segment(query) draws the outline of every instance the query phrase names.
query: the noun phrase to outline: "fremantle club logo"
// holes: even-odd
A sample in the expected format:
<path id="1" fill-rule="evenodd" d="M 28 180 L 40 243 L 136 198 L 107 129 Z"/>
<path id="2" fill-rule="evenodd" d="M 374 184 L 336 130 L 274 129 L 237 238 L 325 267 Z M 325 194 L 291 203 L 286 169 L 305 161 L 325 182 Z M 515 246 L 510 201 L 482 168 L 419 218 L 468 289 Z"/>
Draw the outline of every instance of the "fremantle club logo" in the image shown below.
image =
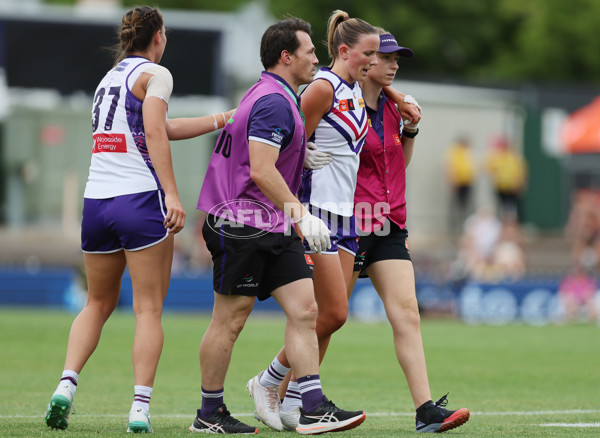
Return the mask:
<path id="1" fill-rule="evenodd" d="M 210 229 L 218 234 L 237 239 L 249 239 L 259 237 L 272 231 L 278 224 L 278 214 L 274 207 L 263 202 L 255 200 L 243 199 L 237 199 L 223 202 L 215 206 L 208 211 L 209 215 L 206 220 L 207 225 Z"/>

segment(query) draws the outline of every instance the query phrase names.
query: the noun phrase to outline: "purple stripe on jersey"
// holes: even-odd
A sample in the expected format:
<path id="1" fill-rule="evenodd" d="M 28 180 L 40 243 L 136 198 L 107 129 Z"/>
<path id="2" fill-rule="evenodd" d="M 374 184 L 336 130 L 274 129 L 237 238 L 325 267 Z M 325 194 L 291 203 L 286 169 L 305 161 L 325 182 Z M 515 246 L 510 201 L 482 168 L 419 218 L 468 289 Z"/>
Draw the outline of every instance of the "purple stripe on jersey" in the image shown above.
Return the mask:
<path id="1" fill-rule="evenodd" d="M 352 87 L 348 86 L 350 85 L 342 79 L 338 77 L 340 80 L 340 81 L 334 91 L 334 102 L 336 102 L 338 101 L 337 97 L 335 97 L 336 94 L 338 89 L 343 85 L 345 84 L 346 85 L 351 89 Z M 328 78 L 318 78 L 320 79 L 324 79 L 331 83 L 332 83 L 330 79 Z"/>
<path id="2" fill-rule="evenodd" d="M 130 73 L 127 76 L 125 83 L 127 90 L 128 91 L 130 92 L 131 91 L 128 86 L 129 80 L 130 77 L 137 68 L 142 65 L 149 63 L 152 63 L 149 61 L 145 61 L 147 62 L 142 62 L 132 69 Z"/>
<path id="3" fill-rule="evenodd" d="M 360 143 L 355 147 L 353 147 L 353 140 L 349 134 L 335 121 L 327 115 L 323 117 L 323 120 L 330 124 L 347 142 L 349 147 L 355 154 L 359 153 L 364 142 Z"/>
<path id="4" fill-rule="evenodd" d="M 346 85 L 353 94 L 354 95 L 355 84 L 350 84 L 343 79 L 332 72 L 327 68 L 322 69 L 327 70 L 339 78 L 340 81 L 334 91 L 334 98 L 331 106 L 328 112 L 331 112 L 335 105 L 339 100 L 336 96 L 337 95 L 337 91 L 342 85 Z M 365 119 L 366 111 L 362 110 L 360 119 L 356 116 L 354 111 L 349 112 L 350 116 L 360 125 L 358 128 L 363 125 Z M 333 85 L 331 81 L 327 78 L 321 77 L 317 79 L 325 79 Z"/>
<path id="5" fill-rule="evenodd" d="M 75 379 L 69 376 L 65 377 L 62 377 L 60 381 L 68 380 L 69 381 L 76 386 L 77 386 L 77 383 Z"/>
<path id="6" fill-rule="evenodd" d="M 357 149 L 359 153 L 361 151 L 363 146 L 366 141 L 366 137 L 365 135 L 357 144 Z"/>
<path id="7" fill-rule="evenodd" d="M 361 114 L 360 119 L 356 116 L 356 112 L 354 111 L 349 111 L 349 115 L 354 119 L 359 126 L 357 126 L 357 130 L 363 126 L 365 120 L 366 110 L 365 111 L 363 107 L 363 112 L 362 110 L 360 114 Z"/>
<path id="8" fill-rule="evenodd" d="M 162 187 L 150 158 L 146 143 L 145 130 L 143 122 L 143 114 L 142 110 L 143 102 L 133 94 L 127 85 L 130 77 L 136 69 L 145 64 L 153 64 L 149 61 L 141 63 L 132 69 L 125 82 L 127 90 L 125 101 L 125 105 L 127 116 L 127 122 L 135 144 L 137 148 L 149 169 L 155 180 L 159 189 Z"/>

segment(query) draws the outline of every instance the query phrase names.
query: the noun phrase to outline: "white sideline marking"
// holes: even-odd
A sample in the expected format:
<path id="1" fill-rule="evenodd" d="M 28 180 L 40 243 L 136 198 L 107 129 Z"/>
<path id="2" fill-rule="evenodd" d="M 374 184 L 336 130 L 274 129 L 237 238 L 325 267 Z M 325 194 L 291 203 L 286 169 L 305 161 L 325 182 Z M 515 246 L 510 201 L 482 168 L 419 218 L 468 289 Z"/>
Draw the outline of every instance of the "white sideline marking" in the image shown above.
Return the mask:
<path id="1" fill-rule="evenodd" d="M 573 414 L 593 414 L 600 413 L 600 410 L 593 409 L 591 410 L 553 410 L 531 411 L 524 411 L 490 412 L 471 412 L 471 414 L 485 416 L 485 415 L 494 416 L 513 415 L 518 416 L 541 415 L 550 415 Z"/>
<path id="2" fill-rule="evenodd" d="M 550 423 L 546 424 L 540 424 L 537 426 L 552 427 L 570 427 L 591 428 L 600 428 L 600 423 Z"/>
<path id="3" fill-rule="evenodd" d="M 532 411 L 517 411 L 495 412 L 471 412 L 472 415 L 479 416 L 523 416 L 546 415 L 584 414 L 599 414 L 600 410 L 594 409 L 589 410 L 554 410 Z M 127 413 L 121 414 L 72 414 L 76 417 L 103 418 L 127 418 Z M 548 424 L 540 424 L 540 426 L 548 426 L 567 425 L 563 427 L 600 427 L 600 423 L 552 423 Z M 380 412 L 367 412 L 367 416 L 384 417 L 407 416 L 414 417 L 414 412 L 410 413 Z M 195 412 L 191 412 L 187 414 L 152 414 L 150 418 L 193 418 Z M 38 418 L 43 417 L 43 413 L 36 415 L 0 415 L 0 418 Z M 253 413 L 233 413 L 232 416 L 237 417 L 254 417 Z M 568 426 L 573 424 L 588 424 L 588 426 Z"/>

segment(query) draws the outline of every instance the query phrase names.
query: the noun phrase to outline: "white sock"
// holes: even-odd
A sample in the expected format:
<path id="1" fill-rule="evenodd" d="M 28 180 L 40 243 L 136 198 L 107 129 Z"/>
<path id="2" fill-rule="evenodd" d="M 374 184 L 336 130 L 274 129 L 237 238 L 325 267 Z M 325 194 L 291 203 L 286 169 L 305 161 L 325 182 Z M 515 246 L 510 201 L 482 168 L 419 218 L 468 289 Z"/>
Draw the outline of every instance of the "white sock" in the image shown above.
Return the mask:
<path id="1" fill-rule="evenodd" d="M 132 404 L 132 409 L 137 408 L 142 408 L 147 415 L 149 412 L 149 406 L 151 395 L 153 389 L 154 388 L 140 385 L 134 385 L 134 400 Z"/>
<path id="2" fill-rule="evenodd" d="M 298 383 L 295 381 L 290 381 L 288 385 L 287 391 L 285 397 L 281 406 L 281 411 L 290 412 L 299 407 L 302 407 L 302 400 L 300 391 Z"/>
<path id="3" fill-rule="evenodd" d="M 279 386 L 290 369 L 284 366 L 278 361 L 277 357 L 275 357 L 271 364 L 264 373 L 260 377 L 259 382 L 263 387 Z"/>
<path id="4" fill-rule="evenodd" d="M 77 389 L 78 381 L 79 374 L 76 372 L 72 370 L 63 370 L 63 371 L 59 385 L 67 383 L 70 387 L 73 397 L 75 394 Z"/>

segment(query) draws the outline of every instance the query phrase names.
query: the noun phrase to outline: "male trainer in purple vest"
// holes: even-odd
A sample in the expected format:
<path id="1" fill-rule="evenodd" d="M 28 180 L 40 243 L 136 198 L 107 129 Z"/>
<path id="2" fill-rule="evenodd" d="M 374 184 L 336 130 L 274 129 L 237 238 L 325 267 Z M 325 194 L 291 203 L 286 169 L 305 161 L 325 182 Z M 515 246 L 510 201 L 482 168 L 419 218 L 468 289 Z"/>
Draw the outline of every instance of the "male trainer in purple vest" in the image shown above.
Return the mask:
<path id="1" fill-rule="evenodd" d="M 298 87 L 312 80 L 318 62 L 310 35 L 310 25 L 296 17 L 277 22 L 267 29 L 261 40 L 261 60 L 265 69 L 260 79 L 244 96 L 236 112 L 226 125 L 216 143 L 201 191 L 197 208 L 208 213 L 202 232 L 214 263 L 214 300 L 213 317 L 200 345 L 200 360 L 202 383 L 202 404 L 190 429 L 197 432 L 232 433 L 256 433 L 256 428 L 240 422 L 231 416 L 224 403 L 224 383 L 234 344 L 252 309 L 256 298 L 263 300 L 272 296 L 286 313 L 285 350 L 289 363 L 275 359 L 263 377 L 271 383 L 282 380 L 291 367 L 298 378 L 303 405 L 297 431 L 303 435 L 351 429 L 365 421 L 365 411 L 345 411 L 338 408 L 323 395 L 320 382 L 318 348 L 315 331 L 317 310 L 312 283 L 312 260 L 304 255 L 304 248 L 295 229 L 299 230 L 310 246 L 318 252 L 330 246 L 329 230 L 321 220 L 311 215 L 295 196 L 299 187 L 306 148 L 305 128 L 298 95 Z M 273 396 L 258 382 L 248 388 L 253 398 Z M 267 424 L 273 428 L 282 430 L 281 422 Z M 292 230 L 290 220 L 296 225 Z"/>

